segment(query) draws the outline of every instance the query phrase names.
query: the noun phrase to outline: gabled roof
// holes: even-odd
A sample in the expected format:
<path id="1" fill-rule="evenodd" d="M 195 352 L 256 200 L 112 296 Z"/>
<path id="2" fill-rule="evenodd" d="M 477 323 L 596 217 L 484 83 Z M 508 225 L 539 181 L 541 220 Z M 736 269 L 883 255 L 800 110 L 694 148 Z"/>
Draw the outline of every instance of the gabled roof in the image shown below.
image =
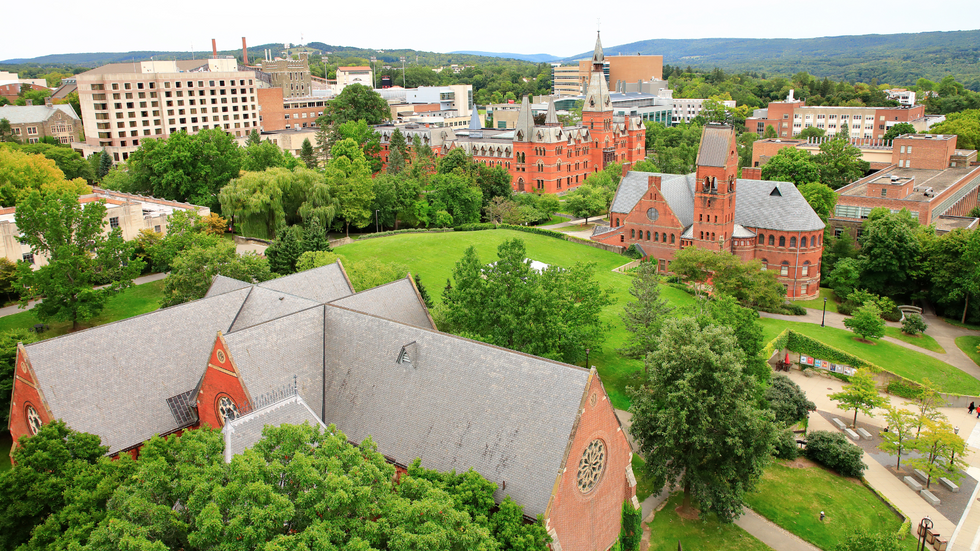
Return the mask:
<path id="1" fill-rule="evenodd" d="M 419 295 L 410 276 L 402 279 L 346 297 L 335 300 L 330 304 L 373 315 L 417 327 L 435 329 L 434 323 Z"/>
<path id="2" fill-rule="evenodd" d="M 823 228 L 824 224 L 792 183 L 758 180 L 737 179 L 736 184 L 736 198 L 735 223 L 747 228 L 755 228 L 782 231 L 815 231 Z M 632 212 L 647 190 L 650 176 L 661 176 L 661 193 L 680 223 L 686 228 L 693 224 L 694 204 L 694 194 L 696 179 L 694 174 L 683 175 L 665 174 L 631 171 L 622 180 L 612 203 L 610 211 L 623 214 Z M 782 195 L 771 195 L 772 190 L 778 186 Z"/>
<path id="3" fill-rule="evenodd" d="M 217 332 L 228 330 L 248 294 L 248 290 L 239 290 L 159 310 L 131 318 L 27 345 L 25 349 L 43 393 L 54 416 L 62 419 L 74 429 L 98 435 L 112 454 L 158 435 L 180 428 L 167 401 L 196 387 L 206 366 Z"/>
<path id="4" fill-rule="evenodd" d="M 248 283 L 221 275 L 216 275 L 212 281 L 212 283 L 205 296 L 206 298 L 236 290 L 251 287 L 252 285 Z"/>
<path id="5" fill-rule="evenodd" d="M 370 436 L 385 455 L 406 466 L 418 457 L 430 469 L 465 471 L 471 467 L 488 479 L 499 484 L 506 481 L 506 490 L 498 489 L 494 497 L 499 503 L 507 494 L 523 505 L 526 515 L 544 514 L 590 377 L 587 370 L 429 330 L 413 327 L 327 304 L 324 337 L 326 351 L 324 393 L 326 399 L 323 420 L 334 424 L 356 443 Z M 409 363 L 397 363 L 402 349 L 414 342 L 414 356 Z"/>
<path id="6" fill-rule="evenodd" d="M 233 324 L 228 332 L 235 332 L 269 320 L 274 319 L 319 305 L 315 301 L 276 291 L 257 286 L 253 286 L 247 298 Z"/>
<path id="7" fill-rule="evenodd" d="M 225 339 L 230 357 L 239 371 L 243 385 L 255 403 L 265 402 L 262 398 L 293 384 L 295 378 L 298 393 L 318 415 L 322 412 L 323 396 L 324 326 L 324 306 L 318 305 L 311 308 L 225 335 Z"/>
<path id="8" fill-rule="evenodd" d="M 250 448 L 262 438 L 262 433 L 265 426 L 296 425 L 307 423 L 314 427 L 319 426 L 322 430 L 327 428 L 308 404 L 297 394 L 248 413 L 226 423 L 222 431 L 225 443 L 225 463 L 230 462 L 233 455 L 241 454 L 245 449 Z"/>
<path id="9" fill-rule="evenodd" d="M 12 124 L 20 124 L 39 123 L 48 120 L 51 116 L 60 111 L 72 118 L 80 123 L 81 121 L 70 105 L 64 104 L 57 104 L 50 107 L 45 105 L 19 106 L 10 105 L 0 106 L 0 119 L 6 119 Z"/>
<path id="10" fill-rule="evenodd" d="M 478 130 L 482 129 L 482 124 L 479 118 L 479 114 L 477 109 L 473 109 L 472 111 L 470 123 L 468 128 L 472 130 Z"/>
<path id="11" fill-rule="evenodd" d="M 704 127 L 700 142 L 697 162 L 697 166 L 725 167 L 729 152 L 729 146 L 733 135 L 732 128 L 726 125 L 710 124 Z"/>
<path id="12" fill-rule="evenodd" d="M 321 304 L 355 293 L 339 261 L 336 263 L 278 278 L 257 284 L 258 286 L 308 299 Z"/>

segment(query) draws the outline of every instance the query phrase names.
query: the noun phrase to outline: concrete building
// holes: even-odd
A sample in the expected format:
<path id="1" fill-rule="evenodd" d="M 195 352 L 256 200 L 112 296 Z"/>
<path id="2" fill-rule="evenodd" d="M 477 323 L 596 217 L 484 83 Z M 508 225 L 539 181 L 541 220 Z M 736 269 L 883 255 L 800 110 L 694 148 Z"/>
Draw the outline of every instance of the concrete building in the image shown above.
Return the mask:
<path id="1" fill-rule="evenodd" d="M 106 190 L 95 187 L 90 194 L 79 197 L 79 202 L 84 204 L 102 200 L 106 206 L 106 214 L 104 218 L 104 227 L 107 232 L 119 227 L 124 240 L 131 240 L 137 238 L 141 230 L 151 230 L 166 236 L 169 216 L 175 211 L 189 211 L 205 217 L 211 213 L 208 208 L 179 202 Z M 22 244 L 18 239 L 20 233 L 15 222 L 16 207 L 0 208 L 0 257 L 6 258 L 12 262 L 25 261 L 39 267 L 47 264 L 47 256 L 36 257 L 32 254 L 30 245 Z"/>
<path id="2" fill-rule="evenodd" d="M 902 105 L 908 107 L 914 106 L 916 103 L 916 92 L 901 88 L 891 89 L 884 91 L 889 99 L 897 101 Z"/>
<path id="3" fill-rule="evenodd" d="M 267 140 L 278 146 L 282 150 L 291 154 L 298 159 L 302 149 L 303 140 L 309 139 L 311 144 L 315 147 L 317 143 L 316 139 L 317 127 L 312 126 L 304 128 L 282 129 L 270 131 L 264 131 L 260 133 L 260 139 L 264 141 Z M 247 136 L 235 139 L 239 146 L 245 147 Z"/>
<path id="4" fill-rule="evenodd" d="M 360 84 L 373 89 L 375 87 L 373 79 L 373 70 L 369 67 L 360 66 L 356 67 L 338 67 L 336 74 L 336 86 L 334 92 L 339 95 L 345 87 L 351 84 Z"/>
<path id="5" fill-rule="evenodd" d="M 703 109 L 705 99 L 695 98 L 672 98 L 672 91 L 668 90 L 672 106 L 672 124 L 689 123 L 695 118 L 698 117 Z M 723 100 L 718 102 L 726 107 L 733 108 L 737 105 L 735 100 Z"/>
<path id="6" fill-rule="evenodd" d="M 641 81 L 661 80 L 663 69 L 663 56 L 655 55 L 613 55 L 604 57 L 602 72 L 606 79 L 607 85 L 611 90 L 620 90 L 620 83 L 634 83 Z M 560 97 L 583 94 L 590 79 L 593 68 L 591 59 L 584 59 L 574 63 L 565 63 L 553 64 L 553 93 Z"/>
<path id="7" fill-rule="evenodd" d="M 14 135 L 24 143 L 37 143 L 41 138 L 49 136 L 54 138 L 63 144 L 72 144 L 83 141 L 82 122 L 69 104 L 54 105 L 49 96 L 43 106 L 39 105 L 16 106 L 10 105 L 0 106 L 0 119 L 5 119 L 9 121 Z"/>
<path id="8" fill-rule="evenodd" d="M 513 190 L 519 192 L 538 191 L 544 193 L 563 193 L 580 185 L 590 176 L 611 163 L 620 163 L 631 166 L 645 157 L 645 128 L 639 116 L 617 115 L 603 73 L 604 62 L 601 42 L 597 39 L 592 62 L 593 69 L 583 104 L 581 125 L 563 127 L 558 119 L 554 101 L 549 102 L 543 124 L 535 124 L 531 104 L 525 96 L 517 113 L 517 119 L 512 130 L 484 129 L 474 110 L 469 129 L 461 130 L 446 128 L 424 128 L 417 125 L 382 125 L 375 128 L 381 135 L 382 159 L 386 164 L 390 137 L 397 127 L 411 144 L 410 134 L 422 133 L 423 142 L 432 147 L 436 155 L 445 155 L 451 148 L 461 148 L 473 157 L 476 162 L 505 169 L 511 174 Z"/>
<path id="9" fill-rule="evenodd" d="M 391 120 L 397 123 L 417 123 L 448 127 L 464 128 L 469 124 L 474 107 L 472 85 L 462 85 L 423 87 L 408 89 L 398 86 L 374 90 L 390 104 Z"/>
<path id="10" fill-rule="evenodd" d="M 205 128 L 217 128 L 236 136 L 242 136 L 259 127 L 259 110 L 256 90 L 259 86 L 254 70 L 240 70 L 234 58 L 169 61 L 148 61 L 107 65 L 76 76 L 85 132 L 84 156 L 104 148 L 118 161 L 127 159 L 144 138 L 165 138 L 177 132 L 195 133 Z"/>
<path id="11" fill-rule="evenodd" d="M 770 102 L 767 108 L 755 110 L 752 116 L 746 119 L 746 127 L 748 131 L 763 135 L 768 127 L 773 127 L 779 138 L 791 138 L 798 135 L 806 128 L 813 127 L 825 130 L 827 136 L 834 136 L 846 126 L 850 138 L 881 139 L 890 127 L 899 123 L 912 123 L 925 118 L 924 105 L 919 105 L 896 107 L 851 107 L 829 106 L 807 106 L 803 100 L 795 100 L 791 89 L 786 101 Z"/>
<path id="12" fill-rule="evenodd" d="M 977 164 L 977 151 L 956 149 L 956 135 L 931 135 L 916 134 L 901 136 L 895 139 L 891 149 L 891 162 L 885 167 L 838 190 L 838 202 L 828 224 L 836 235 L 847 232 L 856 238 L 860 236 L 862 223 L 874 208 L 885 207 L 894 212 L 906 209 L 923 225 L 937 224 L 937 231 L 947 231 L 955 227 L 972 227 L 976 225 L 975 219 L 964 216 L 977 206 L 980 192 L 980 168 Z"/>
<path id="13" fill-rule="evenodd" d="M 738 158 L 734 128 L 710 123 L 704 129 L 699 148 L 696 173 L 684 175 L 647 173 L 633 171 L 624 175 L 614 198 L 609 212 L 610 227 L 596 227 L 591 240 L 611 245 L 636 246 L 645 257 L 655 261 L 660 272 L 670 272 L 670 264 L 678 250 L 689 247 L 728 251 L 743 260 L 760 260 L 763 270 L 778 270 L 777 280 L 784 285 L 788 298 L 810 298 L 818 296 L 824 224 L 792 183 L 744 179 L 736 179 Z"/>
<path id="14" fill-rule="evenodd" d="M 308 52 L 301 52 L 298 60 L 288 59 L 260 60 L 258 67 L 262 72 L 268 74 L 270 78 L 270 83 L 273 88 L 279 88 L 282 92 L 283 98 L 302 98 L 312 95 L 312 80 L 308 60 Z"/>
<path id="15" fill-rule="evenodd" d="M 580 69 L 578 64 L 562 64 L 558 63 L 553 65 L 553 93 L 559 97 L 580 95 L 582 92 L 582 81 L 580 77 Z"/>

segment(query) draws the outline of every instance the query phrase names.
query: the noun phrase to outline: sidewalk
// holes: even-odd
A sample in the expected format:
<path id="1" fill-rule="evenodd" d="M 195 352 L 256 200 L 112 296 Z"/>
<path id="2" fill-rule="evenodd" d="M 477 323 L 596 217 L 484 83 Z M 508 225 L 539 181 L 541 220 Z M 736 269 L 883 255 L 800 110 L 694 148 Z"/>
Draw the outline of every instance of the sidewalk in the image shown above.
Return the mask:
<path id="1" fill-rule="evenodd" d="M 3 317 L 23 312 L 34 307 L 34 306 L 37 301 L 30 301 L 26 307 L 27 308 L 22 308 L 18 305 L 13 305 L 4 307 L 0 307 L 0 317 Z M 133 279 L 135 285 L 138 285 L 150 282 L 164 279 L 167 275 L 167 273 L 155 273 Z"/>

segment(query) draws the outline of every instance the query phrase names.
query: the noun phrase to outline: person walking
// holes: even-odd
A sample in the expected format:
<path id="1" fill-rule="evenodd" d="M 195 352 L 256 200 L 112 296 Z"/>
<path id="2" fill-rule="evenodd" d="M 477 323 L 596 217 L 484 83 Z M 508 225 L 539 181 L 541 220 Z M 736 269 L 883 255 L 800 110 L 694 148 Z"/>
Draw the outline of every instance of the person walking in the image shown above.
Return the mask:
<path id="1" fill-rule="evenodd" d="M 969 414 L 973 414 L 974 410 L 976 409 L 975 402 L 972 402 L 972 400 L 968 407 L 968 412 Z"/>

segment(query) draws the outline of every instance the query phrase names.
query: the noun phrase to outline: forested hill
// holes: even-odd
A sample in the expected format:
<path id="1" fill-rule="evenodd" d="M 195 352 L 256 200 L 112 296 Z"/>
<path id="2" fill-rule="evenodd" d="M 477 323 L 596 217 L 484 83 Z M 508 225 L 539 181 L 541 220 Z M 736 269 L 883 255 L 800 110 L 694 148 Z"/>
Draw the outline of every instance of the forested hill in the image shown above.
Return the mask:
<path id="1" fill-rule="evenodd" d="M 879 82 L 897 85 L 912 85 L 919 77 L 937 81 L 950 74 L 971 90 L 980 90 L 980 30 L 963 31 L 827 37 L 806 39 L 756 39 L 734 38 L 678 39 L 655 39 L 603 48 L 606 55 L 663 55 L 666 64 L 704 68 L 720 67 L 726 71 L 752 71 L 760 73 L 790 75 L 805 71 L 815 76 L 841 80 L 869 82 L 875 77 Z M 591 50 L 568 59 L 586 58 L 592 55 Z"/>

